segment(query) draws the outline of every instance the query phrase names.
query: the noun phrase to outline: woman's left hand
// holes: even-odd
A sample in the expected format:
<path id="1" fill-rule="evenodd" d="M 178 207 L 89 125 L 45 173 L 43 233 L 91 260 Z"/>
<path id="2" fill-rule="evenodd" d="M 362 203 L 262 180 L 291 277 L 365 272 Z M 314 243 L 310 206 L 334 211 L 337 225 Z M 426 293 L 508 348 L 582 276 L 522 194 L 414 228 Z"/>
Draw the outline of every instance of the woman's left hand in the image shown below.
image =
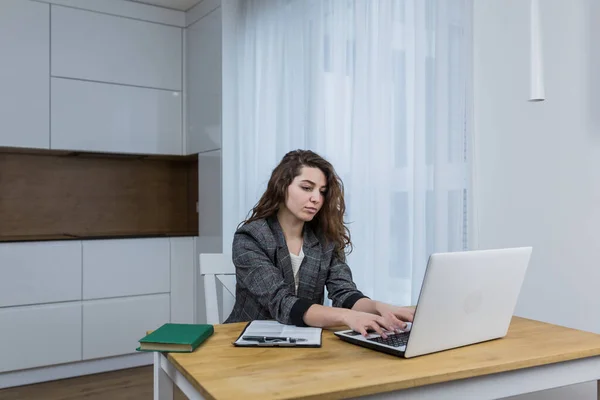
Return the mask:
<path id="1" fill-rule="evenodd" d="M 405 329 L 407 325 L 406 322 L 410 322 L 412 323 L 414 315 L 414 311 L 412 308 L 395 306 L 379 302 L 377 302 L 376 306 L 376 310 L 379 315 L 383 317 L 389 324 L 396 327 L 401 330 Z"/>

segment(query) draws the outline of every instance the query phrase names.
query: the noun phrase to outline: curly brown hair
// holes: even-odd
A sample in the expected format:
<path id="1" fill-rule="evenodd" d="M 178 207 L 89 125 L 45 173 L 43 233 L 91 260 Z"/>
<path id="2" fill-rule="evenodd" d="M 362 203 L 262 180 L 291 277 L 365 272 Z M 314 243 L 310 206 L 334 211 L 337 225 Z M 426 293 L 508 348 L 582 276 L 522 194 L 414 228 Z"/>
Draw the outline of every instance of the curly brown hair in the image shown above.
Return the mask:
<path id="1" fill-rule="evenodd" d="M 343 260 L 352 250 L 352 244 L 350 238 L 350 232 L 344 222 L 344 217 L 346 209 L 344 198 L 344 190 L 343 183 L 330 163 L 319 155 L 309 150 L 295 150 L 287 153 L 272 172 L 266 190 L 251 211 L 249 218 L 242 222 L 239 226 L 259 219 L 268 218 L 276 215 L 281 204 L 285 202 L 287 190 L 294 178 L 301 174 L 302 167 L 309 167 L 318 168 L 324 173 L 327 183 L 327 187 L 322 208 L 308 224 L 316 232 L 324 237 L 326 241 L 335 243 L 335 255 Z"/>

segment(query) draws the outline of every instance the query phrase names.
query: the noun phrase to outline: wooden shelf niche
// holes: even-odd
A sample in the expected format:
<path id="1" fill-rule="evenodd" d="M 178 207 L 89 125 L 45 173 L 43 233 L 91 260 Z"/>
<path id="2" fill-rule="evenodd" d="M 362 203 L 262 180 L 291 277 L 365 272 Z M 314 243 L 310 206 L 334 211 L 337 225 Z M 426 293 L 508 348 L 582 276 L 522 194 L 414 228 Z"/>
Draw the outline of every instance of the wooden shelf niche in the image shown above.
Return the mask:
<path id="1" fill-rule="evenodd" d="M 75 239 L 178 236 L 198 236 L 198 219 L 196 209 L 198 197 L 198 155 L 169 157 L 155 156 L 125 155 L 9 149 L 1 148 L 0 153 L 0 242 Z"/>

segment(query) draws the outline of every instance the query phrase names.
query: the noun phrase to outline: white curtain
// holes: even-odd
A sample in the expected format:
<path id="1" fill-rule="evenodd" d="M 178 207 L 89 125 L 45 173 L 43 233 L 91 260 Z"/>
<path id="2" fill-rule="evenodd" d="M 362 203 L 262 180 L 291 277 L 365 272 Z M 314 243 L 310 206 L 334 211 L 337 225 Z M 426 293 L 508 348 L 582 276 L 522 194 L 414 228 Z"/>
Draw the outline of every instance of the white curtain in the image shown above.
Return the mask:
<path id="1" fill-rule="evenodd" d="M 230 207 L 224 210 L 224 250 L 230 251 L 231 235 L 238 223 L 245 218 L 264 190 L 272 170 L 287 151 L 298 148 L 314 150 L 332 162 L 345 184 L 347 214 L 354 250 L 348 258 L 357 286 L 371 298 L 396 304 L 414 304 L 417 300 L 428 257 L 432 252 L 465 250 L 469 244 L 470 176 L 470 126 L 471 0 L 244 0 L 239 3 L 235 36 L 235 129 L 224 131 L 224 158 L 224 194 Z"/>

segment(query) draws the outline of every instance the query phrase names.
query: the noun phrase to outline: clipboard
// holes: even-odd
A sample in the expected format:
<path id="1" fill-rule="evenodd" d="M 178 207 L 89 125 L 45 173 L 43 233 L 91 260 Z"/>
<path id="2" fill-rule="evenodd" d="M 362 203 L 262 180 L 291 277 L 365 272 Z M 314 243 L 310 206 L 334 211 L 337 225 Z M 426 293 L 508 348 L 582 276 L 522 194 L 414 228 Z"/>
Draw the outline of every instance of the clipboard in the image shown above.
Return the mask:
<path id="1" fill-rule="evenodd" d="M 312 348 L 318 348 L 322 346 L 322 329 L 311 327 L 298 327 L 291 325 L 285 325 L 273 320 L 254 320 L 247 324 L 233 345 L 237 347 L 289 347 Z M 244 337 L 249 337 L 278 338 L 278 340 L 245 340 Z M 282 340 L 285 338 L 292 338 L 297 341 Z"/>

